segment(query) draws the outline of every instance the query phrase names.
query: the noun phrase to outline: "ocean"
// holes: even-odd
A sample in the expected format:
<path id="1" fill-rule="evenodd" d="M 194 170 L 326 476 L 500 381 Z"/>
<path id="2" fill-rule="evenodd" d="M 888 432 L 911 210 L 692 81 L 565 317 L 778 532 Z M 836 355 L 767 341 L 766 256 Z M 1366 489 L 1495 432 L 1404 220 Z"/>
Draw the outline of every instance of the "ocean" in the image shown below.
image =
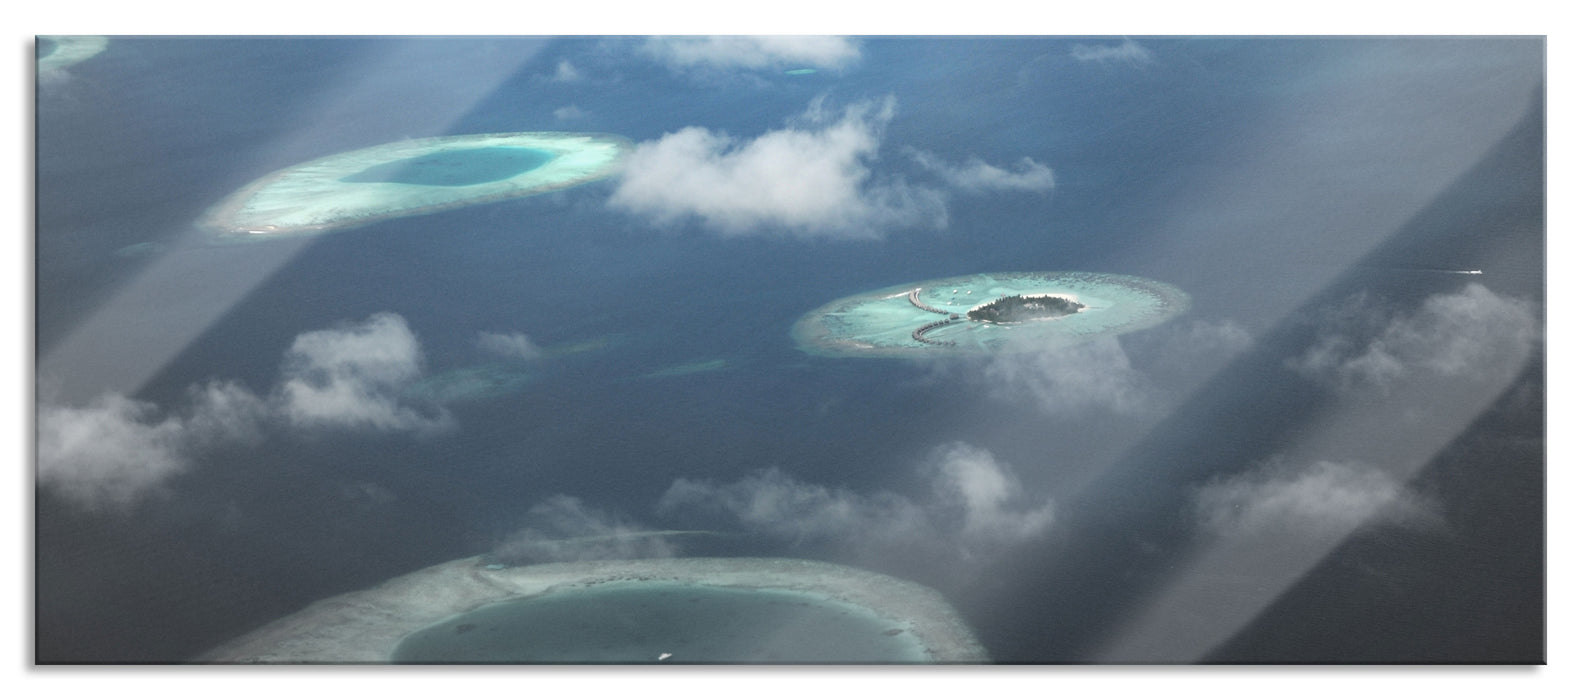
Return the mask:
<path id="1" fill-rule="evenodd" d="M 178 663 L 318 600 L 533 536 L 572 537 L 621 529 L 697 528 L 735 536 L 675 543 L 682 555 L 803 557 L 868 568 L 940 590 L 999 662 L 1534 663 L 1544 660 L 1544 41 L 1540 38 L 873 37 L 852 41 L 857 58 L 782 57 L 768 64 L 687 62 L 642 38 L 111 38 L 103 52 L 39 79 L 37 107 L 36 340 L 41 431 L 105 394 L 146 402 L 145 410 L 102 418 L 105 476 L 41 449 L 35 517 L 35 660 L 39 663 Z M 689 128 L 714 135 L 699 170 L 751 153 L 799 164 L 774 180 L 796 208 L 695 196 L 622 206 L 632 176 L 318 235 L 221 246 L 193 224 L 212 204 L 269 172 L 338 152 L 432 135 L 561 130 L 619 135 L 652 155 Z M 836 298 L 911 282 L 978 272 L 1096 271 L 1152 278 L 1186 290 L 1192 305 L 1170 323 L 1060 352 L 941 360 L 808 356 L 789 335 L 800 316 Z M 398 315 L 420 355 L 421 378 L 484 367 L 503 389 L 438 404 L 384 390 L 414 377 L 352 385 L 389 421 L 381 426 L 260 419 L 238 434 L 210 432 L 193 388 L 228 381 L 254 397 L 278 396 L 287 379 L 360 381 L 335 367 L 298 375 L 306 333 L 357 328 L 379 313 Z M 524 338 L 517 357 L 488 350 L 484 335 Z M 114 438 L 149 436 L 134 455 Z M 176 464 L 150 481 L 139 465 Z"/>

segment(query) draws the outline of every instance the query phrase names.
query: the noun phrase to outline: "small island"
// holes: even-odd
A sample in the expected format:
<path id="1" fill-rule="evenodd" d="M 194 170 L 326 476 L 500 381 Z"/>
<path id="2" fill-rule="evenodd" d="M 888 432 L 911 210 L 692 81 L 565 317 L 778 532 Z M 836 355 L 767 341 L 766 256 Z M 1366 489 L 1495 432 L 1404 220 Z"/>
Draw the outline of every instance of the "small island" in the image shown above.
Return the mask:
<path id="1" fill-rule="evenodd" d="M 1190 305 L 1190 295 L 1168 283 L 1120 274 L 1072 271 L 984 273 L 937 279 L 887 287 L 836 299 L 804 315 L 792 328 L 793 339 L 805 353 L 822 356 L 908 357 L 1044 351 L 1052 347 L 1081 343 L 1151 327 L 1182 314 Z"/>
<path id="2" fill-rule="evenodd" d="M 1000 324 L 1055 319 L 1079 312 L 1086 306 L 1072 299 L 1056 295 L 1009 295 L 971 309 L 966 313 L 969 319 L 976 321 Z"/>

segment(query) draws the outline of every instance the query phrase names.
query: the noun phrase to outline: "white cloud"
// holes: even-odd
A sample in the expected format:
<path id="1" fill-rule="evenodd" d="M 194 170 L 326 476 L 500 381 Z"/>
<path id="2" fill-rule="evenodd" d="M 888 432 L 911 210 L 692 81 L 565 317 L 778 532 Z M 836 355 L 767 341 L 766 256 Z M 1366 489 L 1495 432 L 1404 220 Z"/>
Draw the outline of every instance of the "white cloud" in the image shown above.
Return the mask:
<path id="1" fill-rule="evenodd" d="M 808 66 L 827 69 L 840 69 L 851 65 L 860 59 L 861 53 L 858 43 L 848 38 L 824 36 L 711 36 L 707 37 L 650 37 L 643 46 L 642 52 L 674 69 L 704 68 L 727 69 L 758 69 Z"/>
<path id="2" fill-rule="evenodd" d="M 161 416 L 156 405 L 115 394 L 100 395 L 85 407 L 41 406 L 38 417 L 37 472 L 40 485 L 56 489 L 71 500 L 93 508 L 124 508 L 159 487 L 164 482 L 189 468 L 193 455 L 217 444 L 245 441 L 256 437 L 258 421 L 265 411 L 264 402 L 237 384 L 215 382 L 189 390 L 192 404 L 187 414 Z"/>
<path id="3" fill-rule="evenodd" d="M 581 118 L 586 114 L 574 105 L 567 105 L 553 110 L 553 117 L 559 121 L 569 121 Z"/>
<path id="4" fill-rule="evenodd" d="M 452 418 L 440 408 L 426 414 L 399 401 L 399 389 L 421 375 L 421 350 L 401 316 L 377 313 L 361 324 L 299 335 L 287 353 L 280 382 L 265 398 L 232 381 L 191 386 L 185 411 L 163 414 L 157 405 L 108 393 L 79 408 L 42 401 L 38 417 L 38 483 L 88 508 L 126 507 L 158 489 L 168 480 L 191 467 L 193 460 L 210 450 L 258 440 L 269 426 L 432 431 L 449 426 Z"/>
<path id="5" fill-rule="evenodd" d="M 1360 463 L 1321 461 L 1306 465 L 1290 464 L 1277 460 L 1231 478 L 1218 480 L 1198 490 L 1194 501 L 1199 532 L 1215 537 L 1307 537 L 1329 539 L 1340 537 L 1367 523 L 1424 525 L 1438 521 L 1432 506 L 1381 470 Z"/>
<path id="6" fill-rule="evenodd" d="M 1194 319 L 1190 323 L 1176 322 L 1147 333 L 1128 337 L 1128 346 L 1135 366 L 1143 369 L 1153 386 L 1172 397 L 1190 389 L 1224 367 L 1231 359 L 1253 347 L 1254 338 L 1246 328 L 1228 319 L 1213 321 Z"/>
<path id="7" fill-rule="evenodd" d="M 185 424 L 195 447 L 206 448 L 219 444 L 256 441 L 262 437 L 260 427 L 270 414 L 272 408 L 268 402 L 238 383 L 213 381 L 206 384 L 188 388 L 189 407 Z"/>
<path id="8" fill-rule="evenodd" d="M 1183 327 L 1177 326 L 1167 340 L 1166 345 L 1180 352 L 1226 357 L 1238 354 L 1250 348 L 1254 340 L 1250 332 L 1240 325 L 1230 320 L 1214 322 L 1195 320 L 1190 325 Z"/>
<path id="9" fill-rule="evenodd" d="M 1009 170 L 990 165 L 979 158 L 973 157 L 960 166 L 952 165 L 935 155 L 909 147 L 908 152 L 917 163 L 938 175 L 953 187 L 972 193 L 1007 190 L 1014 191 L 1050 191 L 1055 187 L 1054 172 L 1047 166 L 1025 157 Z"/>
<path id="10" fill-rule="evenodd" d="M 479 333 L 476 343 L 479 348 L 487 352 L 510 359 L 527 360 L 532 360 L 541 356 L 542 350 L 536 345 L 524 334 L 519 332 L 509 334 L 484 331 Z"/>
<path id="11" fill-rule="evenodd" d="M 1422 376 L 1451 377 L 1482 373 L 1522 362 L 1540 337 L 1541 323 L 1531 302 L 1497 294 L 1474 282 L 1459 292 L 1430 296 L 1415 313 L 1399 316 L 1380 324 L 1376 312 L 1366 309 L 1358 296 L 1340 306 L 1349 312 L 1333 315 L 1329 325 L 1343 326 L 1350 320 L 1358 327 L 1340 328 L 1327 333 L 1304 354 L 1286 363 L 1308 378 L 1344 389 L 1386 388 L 1406 378 Z"/>
<path id="12" fill-rule="evenodd" d="M 188 467 L 185 424 L 177 417 L 158 419 L 155 405 L 111 394 L 99 397 L 81 408 L 47 406 L 40 409 L 38 417 L 38 479 L 41 486 L 57 489 L 65 496 L 91 507 L 124 506 Z"/>
<path id="13" fill-rule="evenodd" d="M 557 65 L 555 74 L 552 79 L 556 82 L 576 82 L 582 79 L 581 74 L 569 60 L 562 59 Z"/>
<path id="14" fill-rule="evenodd" d="M 634 147 L 610 203 L 637 214 L 651 216 L 662 223 L 695 216 L 709 226 L 731 236 L 763 230 L 780 231 L 811 237 L 876 237 L 889 228 L 916 226 L 943 227 L 946 220 L 944 195 L 936 190 L 910 186 L 899 180 L 876 181 L 869 167 L 877 152 L 883 128 L 893 114 L 894 101 L 851 105 L 836 119 L 816 101 L 800 120 L 804 125 L 768 132 L 747 142 L 692 126 Z"/>
<path id="15" fill-rule="evenodd" d="M 749 530 L 798 543 L 813 540 L 841 539 L 859 534 L 866 538 L 888 540 L 913 531 L 925 523 L 916 505 L 896 495 L 883 493 L 866 497 L 843 488 L 830 488 L 798 481 L 778 470 L 771 468 L 750 475 L 732 484 L 724 485 L 678 478 L 660 499 L 658 509 L 662 514 L 688 510 L 729 513 Z"/>
<path id="16" fill-rule="evenodd" d="M 661 499 L 657 509 L 661 514 L 726 513 L 752 532 L 793 542 L 834 544 L 866 553 L 926 548 L 967 561 L 991 555 L 1001 547 L 1040 534 L 1054 522 L 1053 503 L 1029 504 L 1011 470 L 994 459 L 991 452 L 958 442 L 941 446 L 918 471 L 930 480 L 932 491 L 927 498 L 915 499 L 884 491 L 865 495 L 843 488 L 833 488 L 799 481 L 776 469 L 763 470 L 728 485 L 678 478 Z"/>
<path id="17" fill-rule="evenodd" d="M 1117 338 L 1111 337 L 1079 344 L 1033 349 L 1015 346 L 990 358 L 980 371 L 993 394 L 1003 400 L 1016 401 L 1032 400 L 1046 413 L 1056 415 L 1071 415 L 1094 409 L 1121 414 L 1145 414 L 1158 408 L 1160 398 L 1142 373 L 1135 368 Z"/>
<path id="18" fill-rule="evenodd" d="M 399 388 L 421 376 L 423 359 L 418 342 L 401 316 L 379 312 L 363 323 L 330 330 L 315 331 L 299 335 L 286 355 L 282 382 L 277 391 L 280 408 L 289 422 L 296 427 L 369 428 L 380 430 L 432 430 L 446 427 L 450 417 L 441 411 L 427 416 L 399 401 Z"/>
<path id="19" fill-rule="evenodd" d="M 1188 503 L 1188 525 L 1195 540 L 1153 583 L 1154 590 L 1130 608 L 1092 658 L 1101 663 L 1188 663 L 1200 660 L 1239 631 L 1244 630 L 1354 534 L 1386 525 L 1444 535 L 1448 525 L 1434 504 L 1405 486 L 1399 451 L 1387 465 L 1396 475 L 1364 462 L 1280 457 L 1234 476 L 1217 479 L 1199 488 Z"/>
<path id="20" fill-rule="evenodd" d="M 1071 56 L 1080 62 L 1091 63 L 1124 62 L 1135 65 L 1149 64 L 1154 60 L 1152 53 L 1131 39 L 1126 39 L 1116 45 L 1091 45 L 1079 44 L 1072 47 Z"/>
<path id="21" fill-rule="evenodd" d="M 996 460 L 990 451 L 955 441 L 936 450 L 932 470 L 938 508 L 955 511 L 964 543 L 969 545 L 990 544 L 1019 541 L 1036 535 L 1050 527 L 1054 516 L 1053 503 L 1046 503 L 1039 507 L 1022 509 L 1016 506 L 1025 499 L 1014 473 Z"/>
<path id="22" fill-rule="evenodd" d="M 491 552 L 500 561 L 514 565 L 555 561 L 576 561 L 672 557 L 679 552 L 659 534 L 637 526 L 614 514 L 586 506 L 578 498 L 558 494 L 533 507 L 528 514 L 531 525 L 508 537 Z"/>

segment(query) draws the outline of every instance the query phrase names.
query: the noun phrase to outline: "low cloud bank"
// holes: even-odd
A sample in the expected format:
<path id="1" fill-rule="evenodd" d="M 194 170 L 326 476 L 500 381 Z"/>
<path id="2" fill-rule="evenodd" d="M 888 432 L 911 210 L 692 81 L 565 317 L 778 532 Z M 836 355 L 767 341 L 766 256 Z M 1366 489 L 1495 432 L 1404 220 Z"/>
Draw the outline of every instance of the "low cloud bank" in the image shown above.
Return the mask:
<path id="1" fill-rule="evenodd" d="M 969 546 L 1008 544 L 1038 535 L 1053 523 L 1054 506 L 1049 501 L 1037 506 L 1025 503 L 1020 484 L 1011 469 L 997 461 L 991 451 L 956 441 L 939 448 L 928 468 L 932 475 L 936 500 L 931 509 L 947 513 L 946 523 L 958 523 L 962 544 Z"/>
<path id="2" fill-rule="evenodd" d="M 687 511 L 727 514 L 737 519 L 746 530 L 799 544 L 824 540 L 836 540 L 855 535 L 878 540 L 891 540 L 905 536 L 925 524 L 923 513 L 915 504 L 902 497 L 888 493 L 864 496 L 843 488 L 831 488 L 799 481 L 777 469 L 772 468 L 753 473 L 731 484 L 677 479 L 661 498 L 657 510 L 663 515 L 681 514 Z"/>
<path id="3" fill-rule="evenodd" d="M 303 428 L 352 428 L 385 431 L 434 431 L 448 426 L 448 415 L 434 412 L 423 413 L 399 400 L 399 389 L 423 375 L 423 356 L 418 342 L 401 316 L 382 312 L 359 324 L 301 334 L 287 352 L 280 385 L 275 393 L 273 404 L 292 426 Z"/>
<path id="4" fill-rule="evenodd" d="M 973 156 L 963 165 L 951 165 L 938 156 L 915 149 L 907 149 L 908 153 L 917 163 L 938 176 L 954 188 L 971 193 L 995 191 L 1020 191 L 1041 192 L 1054 190 L 1055 180 L 1052 169 L 1026 156 L 1010 169 L 999 168 Z"/>
<path id="5" fill-rule="evenodd" d="M 943 192 L 909 185 L 898 179 L 876 179 L 869 166 L 876 157 L 884 126 L 894 115 L 894 100 L 854 104 L 835 116 L 816 101 L 795 124 L 745 141 L 699 127 L 688 127 L 634 147 L 610 201 L 613 206 L 666 224 L 691 217 L 728 236 L 775 230 L 804 237 L 875 238 L 891 227 L 943 227 L 947 219 Z"/>
<path id="6" fill-rule="evenodd" d="M 854 64 L 862 57 L 858 42 L 847 38 L 827 36 L 708 36 L 704 37 L 651 37 L 643 45 L 640 52 L 677 70 L 698 68 L 733 69 L 772 69 L 796 67 L 812 67 L 826 69 L 841 69 Z"/>
<path id="7" fill-rule="evenodd" d="M 1407 379 L 1426 377 L 1448 378 L 1482 374 L 1523 361 L 1541 337 L 1541 323 L 1533 303 L 1496 293 L 1474 282 L 1459 292 L 1429 296 L 1415 312 L 1385 318 L 1362 297 L 1354 297 L 1331 312 L 1326 324 L 1330 329 L 1302 356 L 1288 360 L 1287 365 L 1313 381 L 1340 390 L 1385 390 Z"/>
<path id="8" fill-rule="evenodd" d="M 1071 47 L 1071 56 L 1079 62 L 1088 63 L 1111 63 L 1118 62 L 1139 66 L 1153 62 L 1154 58 L 1152 53 L 1131 39 L 1126 39 L 1116 45 L 1096 45 L 1078 44 Z"/>
<path id="9" fill-rule="evenodd" d="M 1052 417 L 1067 418 L 1097 413 L 1140 418 L 1160 417 L 1204 379 L 1255 343 L 1251 333 L 1234 321 L 1193 319 L 1190 323 L 1177 321 L 1144 334 L 1106 337 L 1063 345 L 1016 341 L 1004 351 L 974 362 L 961 363 L 970 378 L 997 400 L 1036 406 L 1041 413 Z"/>
<path id="10" fill-rule="evenodd" d="M 124 509 L 161 488 L 168 480 L 190 468 L 195 459 L 216 448 L 259 441 L 267 429 L 409 431 L 427 435 L 450 427 L 453 419 L 443 408 L 410 404 L 400 399 L 400 388 L 422 375 L 422 354 L 417 339 L 400 316 L 382 312 L 361 323 L 301 334 L 286 352 L 279 383 L 268 396 L 260 396 L 238 383 L 217 381 L 189 388 L 186 408 L 166 413 L 154 404 L 107 393 L 80 407 L 41 404 L 38 419 L 38 483 L 85 507 Z"/>
<path id="11" fill-rule="evenodd" d="M 476 344 L 481 350 L 504 358 L 520 360 L 533 360 L 539 358 L 542 354 L 542 350 L 523 333 L 510 333 L 480 332 L 477 339 Z"/>
<path id="12" fill-rule="evenodd" d="M 1200 489 L 1195 496 L 1195 514 L 1200 533 L 1216 537 L 1337 538 L 1367 523 L 1426 526 L 1439 521 L 1434 506 L 1382 470 L 1356 462 L 1319 461 L 1309 464 L 1291 464 L 1277 459 L 1242 474 L 1213 482 Z"/>
<path id="13" fill-rule="evenodd" d="M 888 492 L 865 494 L 800 481 L 775 469 L 764 470 L 727 484 L 678 478 L 660 500 L 657 509 L 662 516 L 726 515 L 754 534 L 778 538 L 796 544 L 830 544 L 868 554 L 901 548 L 932 550 L 965 562 L 992 556 L 1003 547 L 1048 531 L 1055 518 L 1053 503 L 1030 503 L 1011 469 L 997 461 L 990 451 L 960 442 L 940 446 L 918 470 L 933 487 L 928 495 L 914 499 Z"/>
<path id="14" fill-rule="evenodd" d="M 875 171 L 886 124 L 895 116 L 895 100 L 856 103 L 837 112 L 818 100 L 786 127 L 743 140 L 700 127 L 687 127 L 633 148 L 609 203 L 615 208 L 649 218 L 658 226 L 692 219 L 723 235 L 786 234 L 808 238 L 875 239 L 895 230 L 912 228 L 943 229 L 948 222 L 947 204 L 951 193 L 1048 192 L 1056 186 L 1052 169 L 1025 156 L 1009 168 L 995 166 L 975 157 L 962 164 L 952 164 L 935 155 L 911 148 L 904 149 L 922 168 L 944 184 L 913 184 L 898 176 L 882 176 Z"/>
<path id="15" fill-rule="evenodd" d="M 557 65 L 555 73 L 551 79 L 555 82 L 571 83 L 580 81 L 582 78 L 581 74 L 569 60 L 562 59 Z"/>
<path id="16" fill-rule="evenodd" d="M 189 468 L 191 453 L 219 443 L 256 439 L 259 420 L 267 411 L 264 402 L 240 385 L 216 382 L 189 390 L 191 404 L 185 413 L 162 416 L 156 405 L 115 394 L 102 395 L 83 407 L 42 406 L 38 413 L 37 472 L 40 485 L 57 490 L 63 496 L 90 508 L 125 508 L 152 489 Z"/>
<path id="17" fill-rule="evenodd" d="M 1045 413 L 1062 417 L 1093 410 L 1129 415 L 1138 415 L 1157 410 L 1160 405 L 1156 390 L 1141 371 L 1134 367 L 1131 359 L 1116 338 L 1111 337 L 1074 345 L 1037 350 L 997 354 L 981 366 L 982 379 L 995 397 L 1012 402 L 1032 401 Z"/>
<path id="18" fill-rule="evenodd" d="M 1177 325 L 1170 329 L 1163 344 L 1172 354 L 1211 357 L 1221 361 L 1250 349 L 1255 341 L 1252 334 L 1245 328 L 1233 321 L 1226 319 L 1212 322 L 1199 319 L 1187 325 Z"/>
<path id="19" fill-rule="evenodd" d="M 491 552 L 494 558 L 510 565 L 565 561 L 656 558 L 676 556 L 679 552 L 671 543 L 656 533 L 634 524 L 615 514 L 584 505 L 580 499 L 558 494 L 533 507 L 528 514 L 530 525 L 509 536 Z"/>

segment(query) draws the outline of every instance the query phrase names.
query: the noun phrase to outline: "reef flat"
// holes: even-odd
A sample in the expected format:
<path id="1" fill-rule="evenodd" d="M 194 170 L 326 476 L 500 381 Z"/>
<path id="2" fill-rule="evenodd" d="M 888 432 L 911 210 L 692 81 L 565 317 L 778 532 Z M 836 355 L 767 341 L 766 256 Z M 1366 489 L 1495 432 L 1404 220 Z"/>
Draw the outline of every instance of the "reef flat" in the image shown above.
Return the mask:
<path id="1" fill-rule="evenodd" d="M 256 240 L 284 236 L 317 234 L 399 217 L 412 216 L 558 190 L 612 175 L 631 146 L 624 138 L 609 135 L 550 132 L 520 132 L 446 136 L 402 141 L 331 155 L 271 173 L 245 186 L 209 209 L 198 223 L 226 240 Z"/>
<path id="2" fill-rule="evenodd" d="M 1139 277 L 1094 272 L 1023 272 L 978 274 L 898 285 L 838 299 L 804 315 L 793 327 L 792 334 L 799 348 L 812 355 L 894 357 L 1023 351 L 1077 343 L 1151 327 L 1182 313 L 1190 306 L 1190 296 L 1172 285 Z M 1053 317 L 1014 323 L 997 323 L 976 319 L 982 309 L 1002 298 L 1017 296 L 1032 298 L 1054 297 L 1073 311 Z"/>
<path id="3" fill-rule="evenodd" d="M 103 52 L 108 45 L 108 38 L 101 36 L 39 36 L 38 43 L 37 70 L 41 73 L 61 70 L 86 60 Z"/>
<path id="4" fill-rule="evenodd" d="M 847 629 L 874 630 L 877 646 L 837 653 L 853 640 L 828 645 L 828 651 L 780 662 L 796 663 L 984 663 L 989 659 L 977 639 L 948 603 L 935 591 L 911 582 L 855 568 L 797 559 L 709 558 L 569 562 L 508 568 L 477 556 L 437 565 L 371 588 L 318 602 L 199 657 L 199 663 L 349 663 L 469 662 L 453 655 L 458 645 L 436 646 L 432 637 L 477 632 L 499 633 L 499 639 L 518 639 L 502 649 L 500 642 L 477 648 L 475 662 L 548 663 L 611 661 L 596 648 L 581 651 L 574 645 L 592 638 L 552 628 L 512 622 L 510 607 L 484 610 L 486 606 L 537 601 L 537 604 L 569 603 L 576 610 L 588 610 L 591 595 L 620 606 L 619 597 L 677 594 L 700 598 L 725 596 L 755 608 L 809 603 L 824 608 L 824 615 L 861 617 L 858 625 Z M 599 631 L 604 643 L 629 644 L 638 635 L 655 637 L 640 657 L 616 659 L 619 663 L 660 662 L 708 640 L 708 626 L 688 631 L 694 640 L 665 639 L 666 629 L 644 626 L 613 640 L 610 628 Z M 758 629 L 743 628 L 741 620 L 719 629 L 718 635 L 769 639 L 785 626 L 766 619 Z M 697 663 L 764 663 L 774 659 L 752 658 L 676 658 Z M 532 648 L 556 648 L 553 657 L 533 657 Z M 513 627 L 505 631 L 487 629 L 488 623 Z M 867 648 L 877 648 L 882 657 L 869 658 Z M 715 618 L 734 619 L 728 612 Z M 436 649 L 448 649 L 444 659 Z"/>

